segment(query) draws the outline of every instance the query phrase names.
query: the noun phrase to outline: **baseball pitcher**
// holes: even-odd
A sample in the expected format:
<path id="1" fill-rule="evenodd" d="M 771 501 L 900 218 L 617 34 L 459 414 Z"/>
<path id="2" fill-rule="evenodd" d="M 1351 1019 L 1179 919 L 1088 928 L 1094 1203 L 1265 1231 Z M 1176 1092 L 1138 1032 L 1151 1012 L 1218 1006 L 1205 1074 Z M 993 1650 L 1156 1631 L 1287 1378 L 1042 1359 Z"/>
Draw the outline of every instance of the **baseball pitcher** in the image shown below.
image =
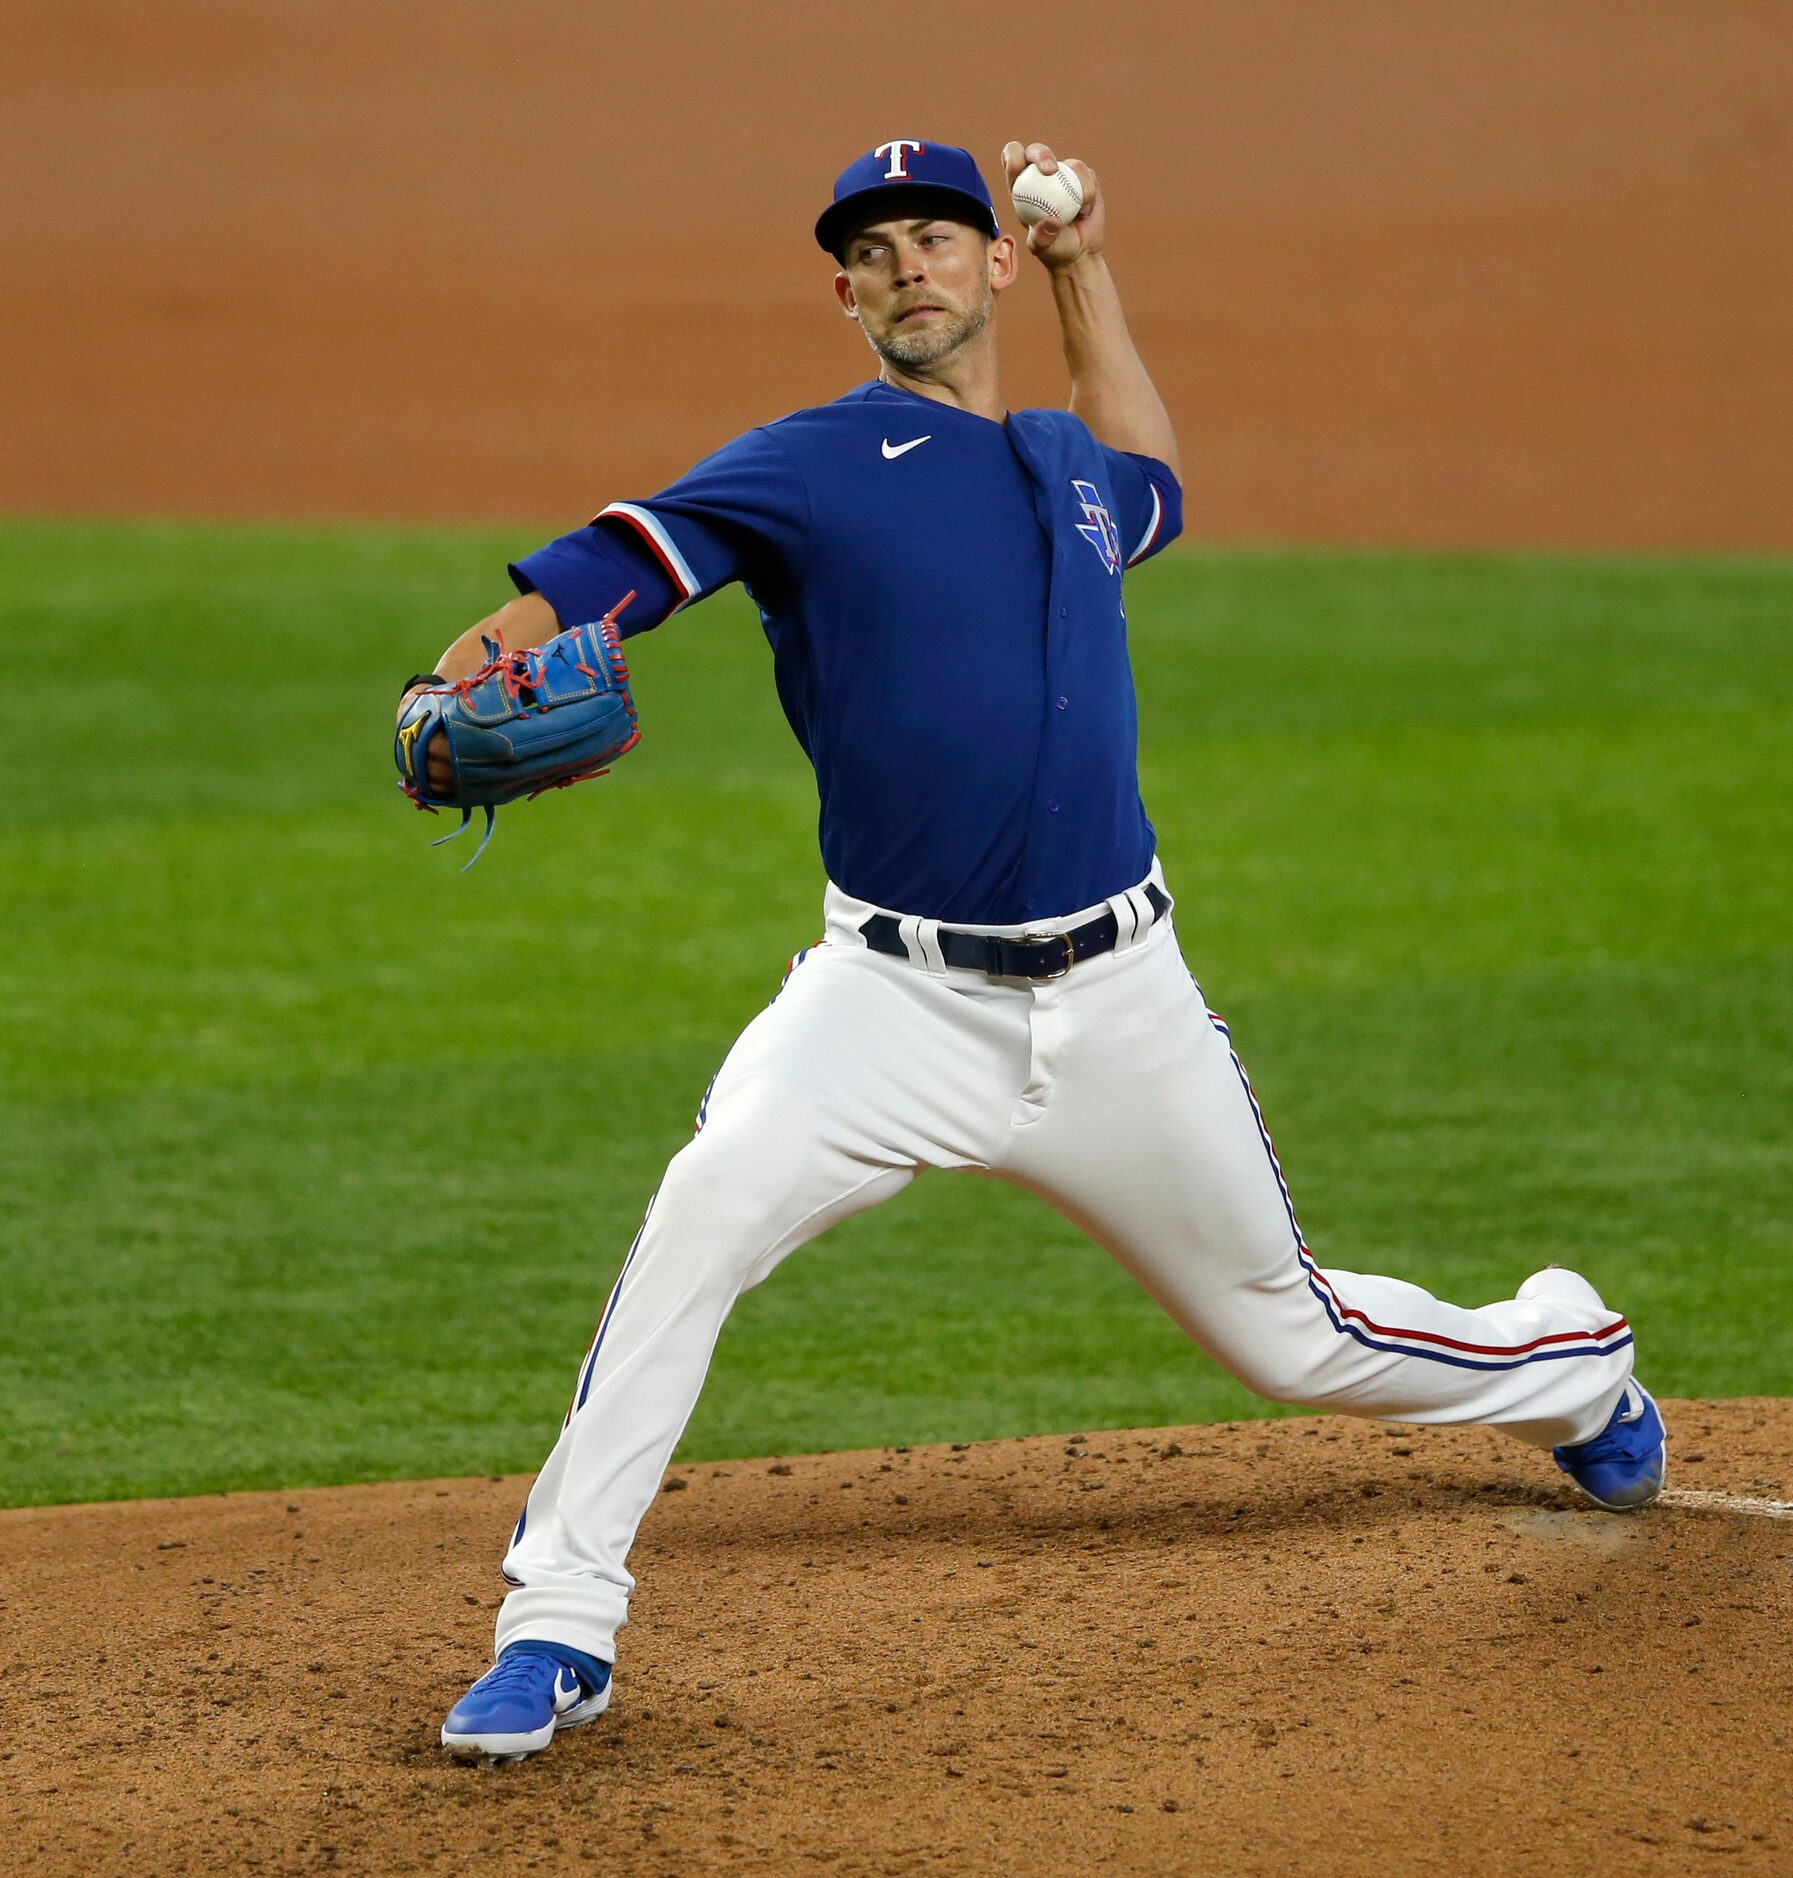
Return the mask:
<path id="1" fill-rule="evenodd" d="M 1025 263 L 969 153 L 928 140 L 898 137 L 851 162 L 815 226 L 838 304 L 876 354 L 877 374 L 835 400 L 748 431 L 653 497 L 620 500 L 510 569 L 520 593 L 405 689 L 395 747 L 402 783 L 422 807 L 484 808 L 599 773 L 637 734 L 620 643 L 739 581 L 760 608 L 780 703 L 817 776 L 826 929 L 727 1055 L 626 1256 L 507 1554 L 495 1663 L 446 1717 L 441 1743 L 461 1757 L 520 1757 L 603 1712 L 631 1592 L 629 1549 L 698 1396 L 718 1334 L 736 1297 L 833 1224 L 891 1197 L 925 1168 L 979 1170 L 1034 1191 L 1114 1256 L 1197 1344 L 1258 1393 L 1285 1402 L 1418 1423 L 1488 1423 L 1544 1450 L 1603 1506 L 1640 1506 L 1661 1490 L 1666 1439 L 1656 1405 L 1634 1380 L 1631 1329 L 1581 1277 L 1553 1265 L 1524 1280 L 1511 1301 L 1461 1309 L 1407 1283 L 1316 1264 L 1238 1054 L 1178 951 L 1168 882 L 1139 793 L 1123 577 L 1180 533 L 1182 499 L 1174 428 L 1130 337 L 1106 253 L 1106 194 L 1093 171 L 1038 144 L 1006 146 L 1003 165 L 1057 309 L 1069 379 L 1068 409 L 1009 410 L 999 389 L 997 311 Z"/>

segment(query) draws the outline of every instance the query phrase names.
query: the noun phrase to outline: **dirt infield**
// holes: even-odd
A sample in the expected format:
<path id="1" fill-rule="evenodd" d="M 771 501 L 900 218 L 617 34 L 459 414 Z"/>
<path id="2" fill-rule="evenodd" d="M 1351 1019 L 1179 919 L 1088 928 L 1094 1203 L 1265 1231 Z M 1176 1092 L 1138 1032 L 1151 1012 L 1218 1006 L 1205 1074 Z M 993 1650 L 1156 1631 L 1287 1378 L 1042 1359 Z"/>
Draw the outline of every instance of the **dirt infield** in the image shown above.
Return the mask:
<path id="1" fill-rule="evenodd" d="M 1097 164 L 1113 199 L 1113 257 L 1139 337 L 1181 428 L 1192 538 L 1793 547 L 1785 470 L 1793 455 L 1793 9 L 1769 0 L 1508 0 L 1493 10 L 1422 0 L 1117 0 L 1098 15 L 1046 8 L 1029 36 L 1010 5 L 971 0 L 919 22 L 863 5 L 441 0 L 423 9 L 394 0 L 18 0 L 0 16 L 0 373 L 0 511 L 516 520 L 531 531 L 655 489 L 737 431 L 869 376 L 871 355 L 836 310 L 808 226 L 851 153 L 898 133 L 970 142 L 990 167 L 1007 136 L 1047 136 Z M 1063 375 L 1046 293 L 1031 274 L 1003 316 L 1013 402 L 1062 402 Z"/>
<path id="2" fill-rule="evenodd" d="M 7 1723 L 0 1757 L 11 1863 L 36 1873 L 584 1871 L 949 1871 L 1643 1873 L 1793 1869 L 1793 1525 L 1787 1513 L 1793 1404 L 1675 1404 L 1672 1502 L 1629 1518 L 1583 1508 L 1544 1460 L 1483 1431 L 1429 1432 L 1317 1419 L 680 1467 L 645 1525 L 635 1562 L 642 1581 L 611 1714 L 532 1763 L 494 1769 L 449 1764 L 433 1743 L 441 1712 L 485 1659 L 498 1584 L 492 1564 L 525 1483 L 456 1481 L 0 1513 Z"/>

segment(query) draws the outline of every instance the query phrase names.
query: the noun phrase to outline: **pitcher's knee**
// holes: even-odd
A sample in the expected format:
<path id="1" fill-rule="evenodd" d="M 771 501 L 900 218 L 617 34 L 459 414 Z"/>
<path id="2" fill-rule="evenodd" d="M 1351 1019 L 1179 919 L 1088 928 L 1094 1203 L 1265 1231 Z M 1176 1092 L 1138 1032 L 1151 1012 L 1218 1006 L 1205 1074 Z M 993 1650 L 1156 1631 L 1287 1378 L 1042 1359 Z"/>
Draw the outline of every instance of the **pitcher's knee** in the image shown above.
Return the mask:
<path id="1" fill-rule="evenodd" d="M 1310 1344 L 1280 1341 L 1222 1352 L 1222 1359 L 1232 1374 L 1249 1389 L 1265 1399 L 1294 1406 L 1323 1407 L 1334 1401 L 1347 1383 L 1328 1350 L 1317 1349 Z"/>

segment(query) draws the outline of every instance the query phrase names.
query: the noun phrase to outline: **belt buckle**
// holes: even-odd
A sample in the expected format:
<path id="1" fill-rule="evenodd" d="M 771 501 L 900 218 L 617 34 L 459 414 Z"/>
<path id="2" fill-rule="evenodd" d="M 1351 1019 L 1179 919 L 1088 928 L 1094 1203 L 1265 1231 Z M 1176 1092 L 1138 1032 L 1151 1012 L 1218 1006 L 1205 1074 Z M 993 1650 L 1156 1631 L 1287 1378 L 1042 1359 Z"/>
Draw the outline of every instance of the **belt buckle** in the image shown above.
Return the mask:
<path id="1" fill-rule="evenodd" d="M 1048 981 L 1064 978 L 1077 961 L 1070 934 L 1063 932 L 1051 933 L 1023 933 L 1021 943 L 1028 945 L 1062 944 L 1065 952 L 1064 963 L 1058 969 L 1039 974 L 1028 974 L 1036 979 Z"/>

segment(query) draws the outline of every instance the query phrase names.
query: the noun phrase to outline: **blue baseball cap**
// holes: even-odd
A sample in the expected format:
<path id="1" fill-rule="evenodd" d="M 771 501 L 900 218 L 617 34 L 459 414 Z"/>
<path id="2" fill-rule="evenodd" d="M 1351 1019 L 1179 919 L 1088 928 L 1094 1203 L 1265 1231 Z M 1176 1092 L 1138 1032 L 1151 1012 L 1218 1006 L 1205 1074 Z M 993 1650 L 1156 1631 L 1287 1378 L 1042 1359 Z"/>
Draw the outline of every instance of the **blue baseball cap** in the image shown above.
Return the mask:
<path id="1" fill-rule="evenodd" d="M 970 152 L 958 147 L 912 139 L 896 139 L 881 144 L 849 165 L 835 181 L 832 203 L 817 220 L 814 233 L 820 247 L 838 258 L 845 230 L 872 209 L 874 220 L 878 196 L 895 190 L 938 200 L 942 212 L 996 236 L 1001 233 L 991 195 Z"/>

